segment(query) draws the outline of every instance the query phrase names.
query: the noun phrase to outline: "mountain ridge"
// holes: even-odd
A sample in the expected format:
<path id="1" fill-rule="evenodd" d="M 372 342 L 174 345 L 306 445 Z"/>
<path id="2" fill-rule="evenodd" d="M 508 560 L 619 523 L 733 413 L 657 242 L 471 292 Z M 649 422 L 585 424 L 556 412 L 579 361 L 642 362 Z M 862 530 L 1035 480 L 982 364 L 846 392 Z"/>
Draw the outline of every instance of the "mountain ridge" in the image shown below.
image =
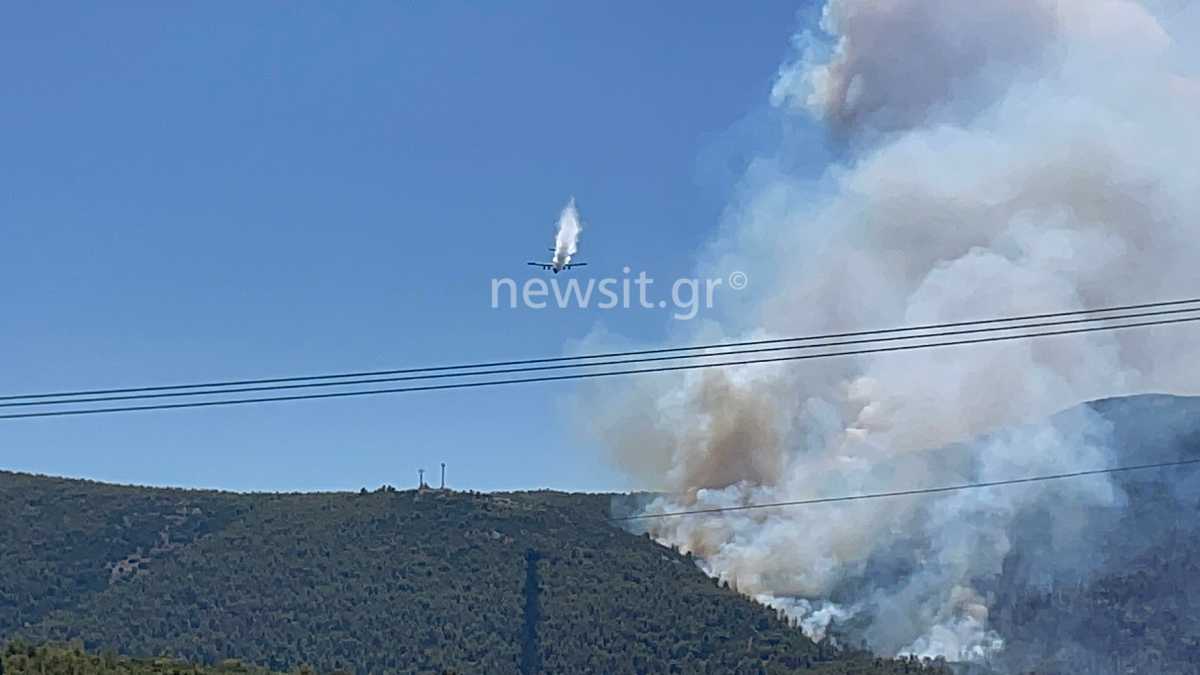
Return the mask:
<path id="1" fill-rule="evenodd" d="M 691 556 L 613 526 L 611 509 L 629 499 L 612 493 L 569 493 L 550 490 L 488 493 L 382 488 L 370 492 L 254 493 L 124 485 L 0 471 L 0 642 L 17 637 L 40 643 L 74 642 L 90 650 L 111 650 L 137 657 L 171 656 L 202 665 L 234 659 L 279 672 L 306 664 L 326 672 L 768 672 L 894 672 L 905 665 L 808 640 L 782 616 L 704 575 Z M 1200 602 L 1199 571 L 1191 561 L 1200 559 L 1200 482 L 1183 470 L 1113 477 L 1129 503 L 1094 523 L 1104 555 L 1073 580 L 1037 581 L 1038 539 L 1021 540 L 992 584 L 993 618 L 1010 646 L 992 665 L 1013 672 L 1119 672 L 1118 666 L 1182 673 L 1200 652 L 1200 627 L 1184 609 Z M 1150 395 L 1099 400 L 1084 404 L 1110 426 L 1116 462 L 1131 463 L 1200 454 L 1200 398 Z M 961 461 L 963 446 L 930 454 L 937 461 Z"/>
<path id="2" fill-rule="evenodd" d="M 380 672 L 805 672 L 811 667 L 834 668 L 823 672 L 893 673 L 894 663 L 811 641 L 773 611 L 707 578 L 686 555 L 613 527 L 607 518 L 610 495 L 579 495 L 557 492 L 478 493 L 384 488 L 368 493 L 248 494 L 133 487 L 0 472 L 0 527 L 10 534 L 0 552 L 0 635 L 40 643 L 69 643 L 141 657 L 168 656 L 203 665 L 234 658 L 279 672 L 307 664 L 321 671 Z M 536 654 L 526 653 L 531 577 L 539 586 L 533 596 Z"/>

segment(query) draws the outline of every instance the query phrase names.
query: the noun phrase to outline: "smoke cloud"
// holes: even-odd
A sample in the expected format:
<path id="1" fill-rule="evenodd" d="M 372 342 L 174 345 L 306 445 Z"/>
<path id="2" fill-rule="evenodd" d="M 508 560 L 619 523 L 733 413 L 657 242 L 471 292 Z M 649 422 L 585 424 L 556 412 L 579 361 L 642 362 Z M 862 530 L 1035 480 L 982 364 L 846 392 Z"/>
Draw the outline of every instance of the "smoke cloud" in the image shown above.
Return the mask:
<path id="1" fill-rule="evenodd" d="M 555 239 L 554 262 L 559 265 L 566 265 L 577 252 L 578 248 L 578 240 L 582 230 L 582 225 L 575 205 L 575 201 L 572 196 L 562 211 L 559 217 Z"/>
<path id="2" fill-rule="evenodd" d="M 1160 19 L 1162 9 L 1122 0 L 827 0 L 818 32 L 797 36 L 795 58 L 782 66 L 770 97 L 794 130 L 819 124 L 836 148 L 837 161 L 818 170 L 799 170 L 795 142 L 753 162 L 702 271 L 716 276 L 734 262 L 755 268 L 757 296 L 700 337 L 755 338 L 1002 316 L 1194 295 L 1194 263 L 1200 251 L 1200 99 L 1195 72 L 1196 12 Z M 932 486 L 1110 466 L 1118 459 L 1110 425 L 1079 402 L 1146 390 L 1194 394 L 1200 363 L 1188 356 L 1195 328 L 1165 328 L 659 376 L 586 392 L 595 428 L 637 484 L 669 493 L 641 506 L 646 513 Z M 990 586 L 1020 542 L 1038 539 L 1051 549 L 1030 572 L 1050 581 L 1087 574 L 1096 564 L 1093 515 L 1124 509 L 1123 489 L 1109 478 L 1099 478 L 909 498 L 641 521 L 654 538 L 695 553 L 706 571 L 791 614 L 814 638 L 843 627 L 878 651 L 981 660 L 1004 649 L 1004 637 L 992 627 Z"/>

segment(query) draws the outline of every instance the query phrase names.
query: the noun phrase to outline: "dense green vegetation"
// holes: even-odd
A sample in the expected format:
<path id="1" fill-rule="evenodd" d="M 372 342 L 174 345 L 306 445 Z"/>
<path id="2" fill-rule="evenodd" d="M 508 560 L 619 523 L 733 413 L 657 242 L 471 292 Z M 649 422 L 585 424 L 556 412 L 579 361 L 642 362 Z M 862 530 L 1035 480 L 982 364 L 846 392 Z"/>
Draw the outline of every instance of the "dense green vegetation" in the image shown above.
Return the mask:
<path id="1" fill-rule="evenodd" d="M 0 474 L 0 526 L 4 535 L 0 542 L 0 635 L 19 626 L 36 623 L 54 610 L 77 606 L 81 600 L 108 589 L 113 581 L 150 572 L 165 556 L 209 533 L 219 531 L 251 506 L 252 498 L 226 493 L 126 487 L 90 482 L 4 473 Z"/>
<path id="2" fill-rule="evenodd" d="M 710 580 L 685 556 L 607 523 L 608 496 L 544 492 L 497 494 L 380 490 L 368 493 L 252 495 L 125 487 L 0 472 L 0 635 L 41 644 L 74 642 L 89 650 L 145 657 L 163 656 L 209 665 L 233 659 L 281 672 L 308 664 L 320 672 L 518 673 L 522 672 L 771 673 L 873 673 L 912 672 L 924 666 L 876 659 L 815 644 L 771 611 Z M 67 649 L 43 658 L 98 660 L 102 657 L 70 656 Z"/>
<path id="3" fill-rule="evenodd" d="M 0 652 L 0 673 L 7 675 L 247 675 L 270 675 L 269 671 L 232 661 L 228 661 L 209 667 L 203 667 L 167 658 L 143 659 L 133 659 L 108 653 L 100 655 L 87 653 L 76 647 L 36 646 L 19 643 L 11 643 Z"/>
<path id="4" fill-rule="evenodd" d="M 108 652 L 101 654 L 89 653 L 76 646 L 37 646 L 14 641 L 0 651 L 0 674 L 17 675 L 274 675 L 271 671 L 248 665 L 236 660 L 227 660 L 211 666 L 202 666 L 166 657 L 150 658 L 128 658 Z M 859 660 L 822 664 L 810 672 L 814 675 L 869 675 L 877 673 L 936 673 L 931 664 L 913 661 L 869 660 Z M 293 675 L 316 675 L 309 666 L 301 666 L 289 672 Z M 333 675 L 346 675 L 340 671 Z"/>

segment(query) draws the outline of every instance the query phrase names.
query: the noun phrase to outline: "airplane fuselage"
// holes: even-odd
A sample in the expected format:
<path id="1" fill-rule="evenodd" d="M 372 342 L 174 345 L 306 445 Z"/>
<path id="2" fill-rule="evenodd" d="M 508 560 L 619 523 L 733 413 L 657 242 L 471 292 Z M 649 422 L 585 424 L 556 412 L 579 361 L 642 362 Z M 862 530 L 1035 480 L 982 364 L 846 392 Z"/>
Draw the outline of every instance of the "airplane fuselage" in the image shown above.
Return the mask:
<path id="1" fill-rule="evenodd" d="M 542 262 L 532 261 L 526 264 L 556 273 L 576 267 L 584 266 L 588 263 L 576 263 L 572 262 L 573 254 L 563 252 L 561 253 L 554 249 L 550 249 L 554 254 L 548 262 Z"/>

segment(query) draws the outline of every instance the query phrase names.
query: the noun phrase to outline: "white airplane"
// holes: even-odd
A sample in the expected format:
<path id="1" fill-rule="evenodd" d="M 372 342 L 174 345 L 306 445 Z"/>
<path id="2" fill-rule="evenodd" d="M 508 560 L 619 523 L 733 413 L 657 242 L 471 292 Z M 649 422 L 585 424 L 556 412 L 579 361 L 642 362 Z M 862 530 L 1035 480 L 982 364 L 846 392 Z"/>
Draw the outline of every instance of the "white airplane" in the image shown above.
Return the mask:
<path id="1" fill-rule="evenodd" d="M 568 270 L 575 267 L 586 266 L 587 262 L 571 262 L 572 255 L 566 254 L 559 255 L 554 248 L 550 248 L 549 251 L 555 254 L 549 262 L 537 262 L 533 261 L 527 262 L 528 265 L 538 267 L 544 270 L 551 270 L 556 274 L 563 270 Z"/>

